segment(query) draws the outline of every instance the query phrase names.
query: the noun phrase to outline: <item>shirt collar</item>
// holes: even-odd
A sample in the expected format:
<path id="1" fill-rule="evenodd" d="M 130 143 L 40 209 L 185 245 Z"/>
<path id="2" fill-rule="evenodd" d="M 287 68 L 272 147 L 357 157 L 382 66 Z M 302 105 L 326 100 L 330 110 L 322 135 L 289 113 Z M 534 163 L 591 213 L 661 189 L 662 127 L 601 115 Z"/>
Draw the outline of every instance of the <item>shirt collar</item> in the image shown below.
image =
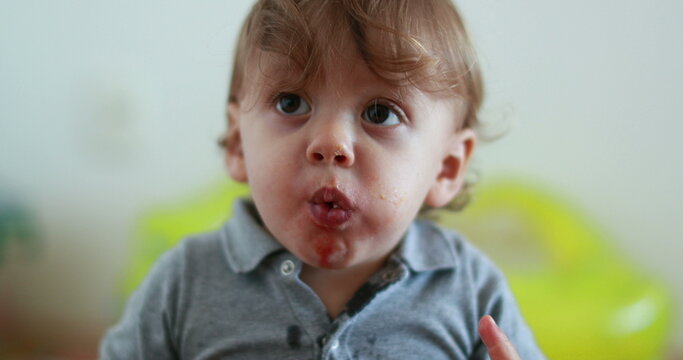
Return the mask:
<path id="1" fill-rule="evenodd" d="M 401 244 L 395 254 L 414 271 L 419 272 L 453 268 L 458 265 L 458 260 L 456 246 L 456 241 L 453 241 L 453 234 L 448 234 L 442 229 L 429 221 L 421 220 L 415 220 L 409 227 Z"/>
<path id="2" fill-rule="evenodd" d="M 239 199 L 234 202 L 232 218 L 224 225 L 220 232 L 223 245 L 229 265 L 236 273 L 245 273 L 253 270 L 269 255 L 285 248 L 269 234 L 265 228 L 252 201 L 248 199 Z M 443 230 L 430 222 L 416 219 L 408 228 L 401 243 L 393 256 L 397 257 L 414 271 L 421 272 L 441 269 L 454 268 L 457 264 L 456 248 L 455 243 Z"/>
<path id="3" fill-rule="evenodd" d="M 229 265 L 235 273 L 244 273 L 249 272 L 256 268 L 268 255 L 284 248 L 265 229 L 254 204 L 250 199 L 237 199 L 233 205 L 233 216 L 223 227 L 220 232 L 221 239 Z"/>

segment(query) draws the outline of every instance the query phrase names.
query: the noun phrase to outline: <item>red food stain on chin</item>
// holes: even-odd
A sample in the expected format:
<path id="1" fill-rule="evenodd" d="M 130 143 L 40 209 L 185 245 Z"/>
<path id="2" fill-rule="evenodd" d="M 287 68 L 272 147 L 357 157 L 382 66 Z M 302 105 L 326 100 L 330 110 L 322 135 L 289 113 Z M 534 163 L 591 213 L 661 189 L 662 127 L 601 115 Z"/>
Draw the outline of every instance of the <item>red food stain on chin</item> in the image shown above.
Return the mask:
<path id="1" fill-rule="evenodd" d="M 314 249 L 319 258 L 318 262 L 320 267 L 327 268 L 333 268 L 335 264 L 341 261 L 346 253 L 346 248 L 342 244 L 332 239 L 325 238 L 327 239 L 320 239 L 316 241 Z"/>
<path id="2" fill-rule="evenodd" d="M 330 254 L 331 256 L 333 250 L 331 246 L 327 245 L 321 245 L 316 248 L 316 251 L 319 257 L 319 262 L 321 266 L 326 268 L 330 267 L 330 261 L 329 263 Z"/>

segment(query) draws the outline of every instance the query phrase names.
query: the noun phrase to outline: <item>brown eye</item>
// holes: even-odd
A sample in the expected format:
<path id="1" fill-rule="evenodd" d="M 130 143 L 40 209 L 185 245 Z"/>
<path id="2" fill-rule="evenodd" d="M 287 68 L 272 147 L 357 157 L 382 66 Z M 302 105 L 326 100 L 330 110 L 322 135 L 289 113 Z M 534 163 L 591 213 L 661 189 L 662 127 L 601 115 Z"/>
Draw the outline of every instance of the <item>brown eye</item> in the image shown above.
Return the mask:
<path id="1" fill-rule="evenodd" d="M 363 112 L 362 117 L 367 121 L 373 124 L 383 126 L 389 126 L 396 125 L 400 123 L 399 117 L 389 106 L 377 103 L 373 103 Z"/>
<path id="2" fill-rule="evenodd" d="M 307 113 L 310 111 L 310 107 L 308 103 L 302 98 L 298 95 L 289 93 L 286 93 L 279 96 L 276 105 L 277 110 L 283 114 L 288 115 L 302 115 Z"/>

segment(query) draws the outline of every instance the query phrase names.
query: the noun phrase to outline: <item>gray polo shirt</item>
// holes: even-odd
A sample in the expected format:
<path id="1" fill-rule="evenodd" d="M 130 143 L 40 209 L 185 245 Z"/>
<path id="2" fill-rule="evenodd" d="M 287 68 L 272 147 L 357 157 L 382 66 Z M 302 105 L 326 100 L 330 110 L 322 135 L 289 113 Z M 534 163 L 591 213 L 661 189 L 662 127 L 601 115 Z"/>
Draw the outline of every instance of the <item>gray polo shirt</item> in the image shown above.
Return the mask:
<path id="1" fill-rule="evenodd" d="M 220 230 L 187 238 L 160 258 L 144 281 L 131 297 L 120 322 L 106 333 L 100 347 L 101 359 L 377 359 L 488 359 L 487 352 L 478 335 L 477 328 L 480 317 L 490 313 L 514 343 L 523 359 L 543 359 L 503 277 L 490 261 L 455 233 L 440 228 L 430 222 L 416 221 L 411 224 L 398 248 L 390 257 L 385 267 L 372 276 L 357 292 L 340 315 L 332 321 L 318 296 L 298 277 L 303 264 L 269 235 L 262 225 L 253 204 L 245 200 L 235 202 L 234 215 Z"/>

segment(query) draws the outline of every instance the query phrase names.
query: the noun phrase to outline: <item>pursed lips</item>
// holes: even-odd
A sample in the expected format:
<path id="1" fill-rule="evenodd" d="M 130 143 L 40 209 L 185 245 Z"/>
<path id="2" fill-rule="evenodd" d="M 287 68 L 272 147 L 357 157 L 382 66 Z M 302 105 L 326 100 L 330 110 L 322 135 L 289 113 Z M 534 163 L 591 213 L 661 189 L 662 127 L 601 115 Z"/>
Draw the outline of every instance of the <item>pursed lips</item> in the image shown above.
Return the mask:
<path id="1" fill-rule="evenodd" d="M 309 203 L 310 214 L 313 220 L 317 225 L 325 228 L 336 229 L 341 227 L 351 219 L 354 211 L 354 205 L 342 191 L 334 187 L 323 187 L 314 192 Z"/>

